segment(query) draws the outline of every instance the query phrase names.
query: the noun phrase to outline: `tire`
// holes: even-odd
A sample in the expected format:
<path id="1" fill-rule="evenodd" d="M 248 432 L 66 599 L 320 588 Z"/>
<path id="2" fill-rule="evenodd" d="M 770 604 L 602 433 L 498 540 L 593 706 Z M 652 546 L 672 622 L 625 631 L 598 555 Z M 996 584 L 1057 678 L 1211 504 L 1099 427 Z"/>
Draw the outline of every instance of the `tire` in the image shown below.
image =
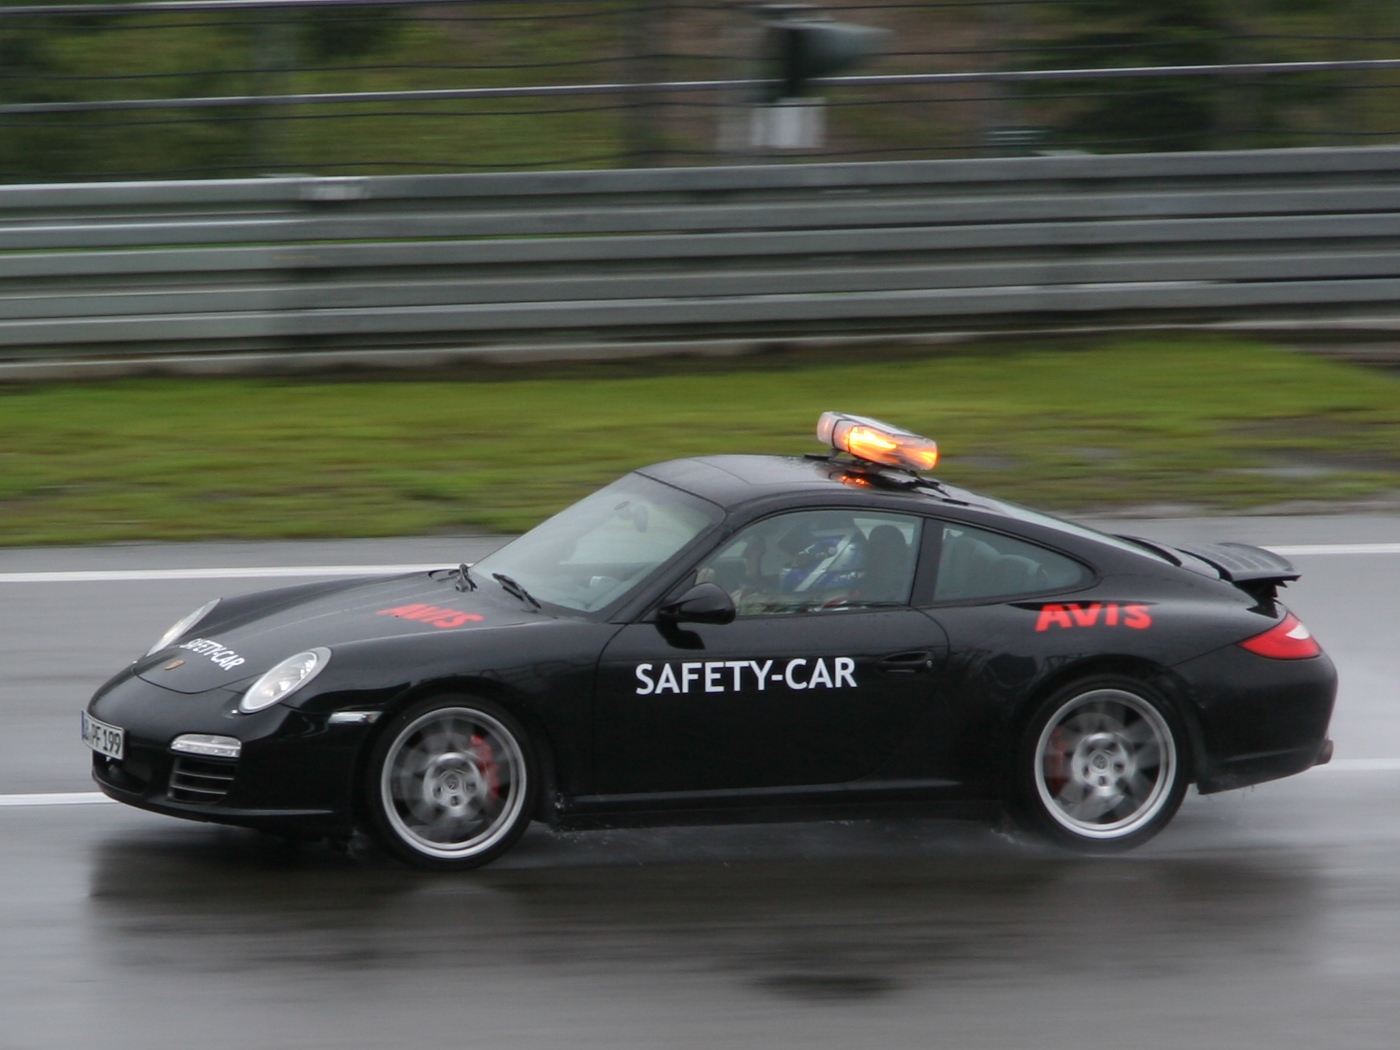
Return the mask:
<path id="1" fill-rule="evenodd" d="M 1144 683 L 1122 678 L 1099 678 L 1078 682 L 1055 693 L 1034 712 L 1023 731 L 1016 759 L 1016 813 L 1030 830 L 1056 843 L 1084 852 L 1109 853 L 1131 849 L 1150 839 L 1169 823 L 1181 804 L 1190 779 L 1182 721 L 1168 702 Z"/>
<path id="2" fill-rule="evenodd" d="M 512 847 L 531 821 L 538 791 L 538 765 L 529 738 L 511 714 L 493 702 L 462 695 L 439 696 L 408 708 L 385 726 L 372 751 L 364 782 L 371 834 L 383 849 L 411 865 L 432 870 L 469 870 L 492 862 Z"/>

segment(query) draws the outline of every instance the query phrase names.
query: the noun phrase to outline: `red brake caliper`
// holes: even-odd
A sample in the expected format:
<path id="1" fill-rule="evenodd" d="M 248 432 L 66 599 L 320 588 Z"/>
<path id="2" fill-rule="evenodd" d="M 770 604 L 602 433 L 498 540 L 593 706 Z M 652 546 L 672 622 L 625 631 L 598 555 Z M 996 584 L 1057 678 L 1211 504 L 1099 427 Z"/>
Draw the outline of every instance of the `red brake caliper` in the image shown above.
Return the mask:
<path id="1" fill-rule="evenodd" d="M 474 734 L 471 739 L 472 752 L 479 762 L 485 777 L 489 794 L 493 799 L 499 797 L 499 779 L 498 768 L 492 749 L 485 739 L 478 734 Z"/>

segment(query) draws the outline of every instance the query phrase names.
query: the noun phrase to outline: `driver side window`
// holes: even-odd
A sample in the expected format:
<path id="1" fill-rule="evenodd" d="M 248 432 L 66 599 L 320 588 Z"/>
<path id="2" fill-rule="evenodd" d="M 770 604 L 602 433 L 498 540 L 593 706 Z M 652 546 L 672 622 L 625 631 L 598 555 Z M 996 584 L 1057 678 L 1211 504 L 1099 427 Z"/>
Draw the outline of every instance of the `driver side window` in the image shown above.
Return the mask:
<path id="1" fill-rule="evenodd" d="M 908 604 L 912 587 L 922 524 L 918 517 L 894 514 L 824 510 L 784 513 L 748 526 L 698 569 L 696 582 L 715 582 L 731 595 L 739 617 L 824 612 Z"/>

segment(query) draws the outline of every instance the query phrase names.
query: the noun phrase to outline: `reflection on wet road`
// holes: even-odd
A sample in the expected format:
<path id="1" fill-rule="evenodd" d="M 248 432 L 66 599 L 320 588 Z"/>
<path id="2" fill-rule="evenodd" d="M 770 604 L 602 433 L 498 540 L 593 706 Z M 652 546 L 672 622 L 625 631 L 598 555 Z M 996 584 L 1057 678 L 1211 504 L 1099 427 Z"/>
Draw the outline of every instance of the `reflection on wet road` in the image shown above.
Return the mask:
<path id="1" fill-rule="evenodd" d="M 320 846 L 291 847 L 253 832 L 179 824 L 112 806 L 8 813 L 0 933 L 4 943 L 4 1048 L 102 1044 L 113 1047 L 396 1046 L 406 1040 L 520 1047 L 884 1046 L 903 1047 L 1245 1047 L 1392 1046 L 1400 1008 L 1392 992 L 1400 972 L 1400 824 L 1393 812 L 1400 774 L 1320 774 L 1220 800 L 1193 799 L 1159 842 L 1125 858 L 1089 860 L 1048 852 L 967 823 L 916 821 L 554 835 L 534 830 L 504 864 L 470 876 L 412 873 L 375 854 L 352 859 Z"/>
<path id="2" fill-rule="evenodd" d="M 978 825 L 936 821 L 868 822 L 554 835 L 536 828 L 502 864 L 467 877 L 413 873 L 374 853 L 349 858 L 319 845 L 294 848 L 255 833 L 177 822 L 111 805 L 0 809 L 0 1050 L 60 1047 L 167 1048 L 474 1046 L 598 1048 L 829 1047 L 959 1048 L 1394 1047 L 1400 1011 L 1400 772 L 1331 769 L 1225 796 L 1190 798 L 1174 826 L 1146 848 L 1123 858 L 1087 860 L 1047 851 Z M 1391 628 L 1356 612 L 1358 600 L 1379 607 L 1400 575 L 1400 557 L 1357 567 L 1312 565 L 1294 604 L 1331 649 L 1343 648 L 1362 682 L 1391 682 Z M 76 739 L 67 668 L 36 660 L 16 676 L 36 685 L 4 745 L 50 779 L 32 788 L 3 768 L 3 790 L 87 791 L 76 744 L 47 745 L 51 717 Z M 1400 719 L 1388 684 L 1357 696 L 1338 738 L 1338 755 L 1399 755 Z M 136 643 L 97 632 L 89 644 L 104 651 Z"/>

